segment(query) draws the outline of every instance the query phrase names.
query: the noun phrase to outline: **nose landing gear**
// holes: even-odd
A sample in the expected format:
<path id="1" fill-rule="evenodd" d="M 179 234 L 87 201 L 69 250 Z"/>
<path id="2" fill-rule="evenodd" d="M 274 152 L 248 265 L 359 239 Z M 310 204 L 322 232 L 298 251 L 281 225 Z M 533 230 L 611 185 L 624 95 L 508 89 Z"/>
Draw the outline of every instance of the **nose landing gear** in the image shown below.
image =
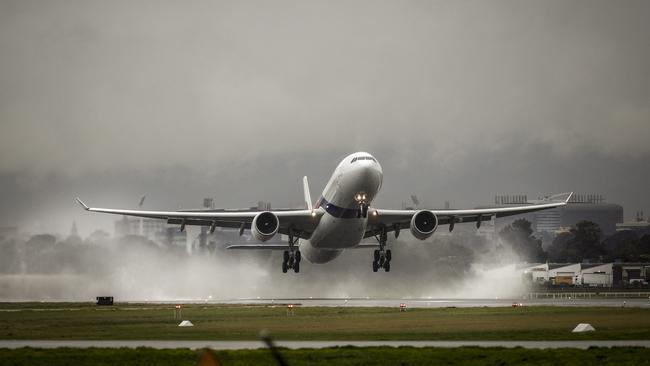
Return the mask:
<path id="1" fill-rule="evenodd" d="M 358 210 L 357 218 L 367 218 L 367 215 L 369 207 L 368 204 L 364 203 L 360 203 L 359 206 L 359 212 Z"/>
<path id="2" fill-rule="evenodd" d="M 368 209 L 369 206 L 367 202 L 368 202 L 368 197 L 366 193 L 362 192 L 356 194 L 354 198 L 355 200 L 359 205 L 359 209 L 357 213 L 357 218 L 365 218 L 367 217 Z"/>
<path id="3" fill-rule="evenodd" d="M 386 272 L 390 272 L 390 262 L 392 258 L 391 250 L 386 250 L 387 238 L 386 230 L 383 229 L 379 236 L 375 236 L 379 244 L 379 249 L 374 250 L 372 266 L 373 272 L 378 272 L 379 268 L 383 268 Z"/>

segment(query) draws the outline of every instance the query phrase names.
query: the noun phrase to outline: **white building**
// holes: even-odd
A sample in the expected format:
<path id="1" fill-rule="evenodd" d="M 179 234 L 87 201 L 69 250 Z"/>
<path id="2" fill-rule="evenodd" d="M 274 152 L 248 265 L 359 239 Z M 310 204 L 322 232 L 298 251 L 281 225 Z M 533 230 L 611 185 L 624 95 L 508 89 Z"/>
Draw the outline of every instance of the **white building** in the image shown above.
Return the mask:
<path id="1" fill-rule="evenodd" d="M 567 285 L 571 286 L 579 283 L 579 277 L 581 269 L 581 263 L 576 263 L 574 264 L 562 265 L 554 266 L 550 266 L 548 273 L 548 278 L 551 283 L 555 285 Z"/>
<path id="2" fill-rule="evenodd" d="M 528 267 L 524 269 L 524 273 L 529 276 L 532 282 L 539 284 L 546 284 L 549 280 L 548 276 L 549 270 L 549 266 L 547 262 L 542 264 L 536 264 Z"/>
<path id="3" fill-rule="evenodd" d="M 583 286 L 600 287 L 611 287 L 613 283 L 613 263 L 608 263 L 606 264 L 598 264 L 594 265 L 584 264 L 582 266 L 580 277 L 580 282 Z"/>

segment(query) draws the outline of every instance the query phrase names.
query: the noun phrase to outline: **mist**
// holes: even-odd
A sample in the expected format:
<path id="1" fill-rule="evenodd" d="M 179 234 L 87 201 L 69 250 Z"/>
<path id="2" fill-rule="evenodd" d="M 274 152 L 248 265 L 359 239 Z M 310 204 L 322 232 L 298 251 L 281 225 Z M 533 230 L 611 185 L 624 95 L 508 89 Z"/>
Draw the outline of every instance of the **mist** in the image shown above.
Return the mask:
<path id="1" fill-rule="evenodd" d="M 300 274 L 280 272 L 282 253 L 267 251 L 236 251 L 224 249 L 225 240 L 210 250 L 196 248 L 189 254 L 187 248 L 160 244 L 139 236 L 112 238 L 98 231 L 84 241 L 74 236 L 63 239 L 50 235 L 36 235 L 24 241 L 17 239 L 4 240 L 1 247 L 4 255 L 1 261 L 0 288 L 0 301 L 91 301 L 97 296 L 113 296 L 119 301 L 210 301 L 265 298 L 269 299 L 318 297 L 351 298 L 359 297 L 462 298 L 516 298 L 526 292 L 521 273 L 514 266 L 521 262 L 515 254 L 504 250 L 500 245 L 461 229 L 458 233 L 420 242 L 405 233 L 397 240 L 390 240 L 393 256 L 391 273 L 373 273 L 371 269 L 372 251 L 367 249 L 351 249 L 332 262 L 316 266 L 303 260 Z"/>
<path id="2" fill-rule="evenodd" d="M 464 244 L 468 240 L 435 237 L 424 243 L 406 241 L 397 243 L 391 274 L 370 274 L 369 253 L 350 250 L 334 262 L 320 267 L 306 264 L 297 282 L 279 274 L 278 255 L 263 257 L 229 253 L 189 254 L 111 239 L 104 243 L 85 243 L 98 229 L 113 234 L 115 217 L 86 213 L 73 201 L 76 196 L 97 207 L 135 208 L 143 195 L 147 196 L 143 209 L 197 209 L 208 196 L 221 208 L 252 207 L 262 199 L 277 207 L 302 207 L 301 177 L 307 175 L 316 199 L 339 160 L 353 151 L 369 151 L 384 169 L 384 184 L 373 206 L 397 209 L 415 193 L 425 208 L 439 208 L 449 201 L 453 209 L 490 205 L 495 194 L 524 194 L 531 198 L 568 191 L 602 193 L 609 202 L 623 205 L 628 220 L 639 210 L 650 212 L 648 189 L 650 151 L 650 3 L 644 0 L 484 1 L 335 1 L 319 3 L 296 1 L 197 1 L 182 3 L 168 1 L 6 0 L 0 2 L 0 228 L 16 228 L 25 243 L 32 235 L 54 234 L 57 246 L 64 243 L 74 221 L 83 240 L 68 250 L 31 253 L 34 261 L 43 265 L 61 264 L 44 274 L 6 262 L 0 268 L 3 299 L 87 299 L 106 292 L 122 298 L 145 299 L 270 296 L 299 293 L 308 296 L 381 296 L 389 292 L 401 296 L 504 296 L 488 283 L 506 282 L 494 263 L 503 264 L 495 256 Z M 0 258 L 9 258 L 10 244 L 0 247 Z"/>

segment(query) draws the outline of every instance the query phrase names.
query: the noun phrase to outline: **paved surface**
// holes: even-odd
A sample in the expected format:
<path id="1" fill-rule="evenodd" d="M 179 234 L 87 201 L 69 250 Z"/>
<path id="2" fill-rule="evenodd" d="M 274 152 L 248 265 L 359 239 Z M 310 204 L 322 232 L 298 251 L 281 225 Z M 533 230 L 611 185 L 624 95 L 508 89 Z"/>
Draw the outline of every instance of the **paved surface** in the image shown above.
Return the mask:
<path id="1" fill-rule="evenodd" d="M 210 301 L 209 303 L 244 304 L 286 304 L 291 303 L 302 306 L 333 306 L 378 307 L 398 307 L 402 302 L 411 308 L 433 308 L 456 307 L 508 307 L 515 303 L 525 306 L 565 306 L 588 307 L 637 307 L 650 308 L 650 299 L 638 298 L 614 299 L 597 298 L 587 299 L 533 299 L 529 300 L 525 299 L 393 299 L 339 298 L 297 298 L 295 299 L 255 299 L 221 300 Z"/>
<path id="2" fill-rule="evenodd" d="M 650 348 L 650 340 L 629 340 L 623 341 L 615 340 L 613 341 L 283 341 L 277 342 L 278 346 L 292 349 L 307 348 L 322 348 L 340 346 L 351 346 L 362 347 L 383 346 L 398 347 L 402 346 L 419 347 L 442 347 L 449 348 L 465 346 L 492 347 L 505 347 L 509 348 L 520 347 L 531 349 L 566 348 L 586 349 L 590 347 L 616 347 L 629 346 Z M 104 340 L 71 340 L 67 341 L 45 340 L 5 340 L 0 342 L 0 348 L 20 348 L 24 347 L 45 348 L 71 347 L 82 348 L 98 347 L 107 348 L 126 348 L 148 347 L 158 349 L 189 348 L 194 349 L 209 348 L 217 350 L 256 349 L 266 347 L 261 341 L 158 341 L 136 340 L 116 340 L 112 341 Z"/>
<path id="3" fill-rule="evenodd" d="M 234 299 L 179 299 L 159 301 L 119 300 L 138 305 L 131 310 L 143 310 L 152 309 L 141 304 L 245 304 L 274 305 L 293 304 L 299 306 L 318 307 L 339 307 L 343 306 L 358 307 L 397 307 L 404 302 L 409 308 L 435 308 L 458 307 L 509 307 L 516 303 L 525 306 L 612 307 L 625 307 L 650 308 L 650 298 L 571 298 L 566 296 L 554 299 L 527 299 L 523 298 L 505 299 L 462 299 L 456 298 L 452 299 L 436 298 L 256 298 Z M 29 308 L 30 311 L 56 311 L 67 310 L 61 308 Z M 26 309 L 0 309 L 0 312 L 18 312 Z M 69 310 L 81 310 L 78 308 L 70 308 Z"/>

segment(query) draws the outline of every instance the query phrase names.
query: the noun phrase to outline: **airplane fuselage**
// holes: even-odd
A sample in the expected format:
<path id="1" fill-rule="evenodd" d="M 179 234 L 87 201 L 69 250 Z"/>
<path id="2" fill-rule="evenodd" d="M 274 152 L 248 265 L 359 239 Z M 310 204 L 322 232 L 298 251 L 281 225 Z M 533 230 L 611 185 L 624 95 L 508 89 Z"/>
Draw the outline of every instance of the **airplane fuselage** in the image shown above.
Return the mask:
<path id="1" fill-rule="evenodd" d="M 367 224 L 367 209 L 382 187 L 383 173 L 381 166 L 373 156 L 364 152 L 359 152 L 347 156 L 339 163 L 316 204 L 316 208 L 322 208 L 325 212 L 309 240 L 300 240 L 300 252 L 312 263 L 326 263 L 340 255 L 344 249 L 357 246 L 364 236 Z"/>

